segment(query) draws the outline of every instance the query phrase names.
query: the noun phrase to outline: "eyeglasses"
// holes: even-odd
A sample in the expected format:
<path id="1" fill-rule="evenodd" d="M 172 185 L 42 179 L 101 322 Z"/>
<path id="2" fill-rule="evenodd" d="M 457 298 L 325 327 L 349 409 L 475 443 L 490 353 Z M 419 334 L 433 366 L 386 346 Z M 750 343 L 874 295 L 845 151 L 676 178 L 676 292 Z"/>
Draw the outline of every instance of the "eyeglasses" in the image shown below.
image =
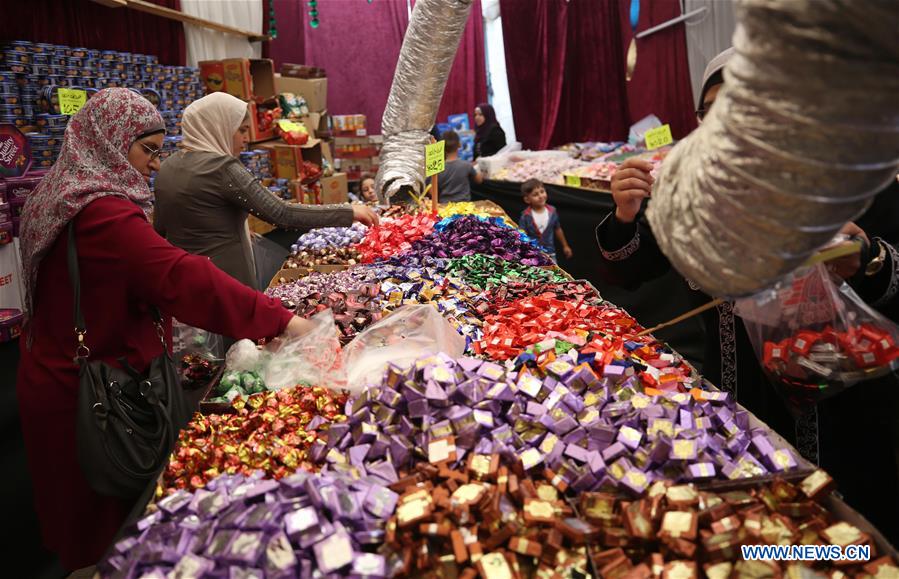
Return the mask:
<path id="1" fill-rule="evenodd" d="M 704 118 L 710 111 L 715 101 L 711 99 L 711 101 L 707 103 L 703 103 L 701 107 L 696 110 L 696 116 L 701 122 Z"/>
<path id="2" fill-rule="evenodd" d="M 150 161 L 157 159 L 159 159 L 163 150 L 149 146 L 145 143 L 141 142 L 140 144 L 144 149 L 150 156 Z"/>

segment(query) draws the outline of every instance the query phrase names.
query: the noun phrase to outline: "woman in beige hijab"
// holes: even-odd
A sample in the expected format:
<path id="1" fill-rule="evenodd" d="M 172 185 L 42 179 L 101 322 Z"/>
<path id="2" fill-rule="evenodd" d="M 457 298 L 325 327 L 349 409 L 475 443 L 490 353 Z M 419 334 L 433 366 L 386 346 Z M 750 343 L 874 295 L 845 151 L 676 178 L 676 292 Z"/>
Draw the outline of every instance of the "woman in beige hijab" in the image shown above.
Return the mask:
<path id="1" fill-rule="evenodd" d="M 249 116 L 246 103 L 229 94 L 218 92 L 199 99 L 185 109 L 182 121 L 183 149 L 163 162 L 155 183 L 156 202 L 154 217 L 156 230 L 174 245 L 194 254 L 207 256 L 221 269 L 248 286 L 258 290 L 254 260 L 247 222 L 248 213 L 280 227 L 304 230 L 329 226 L 350 226 L 354 220 L 370 226 L 377 223 L 377 215 L 368 207 L 349 204 L 314 206 L 287 203 L 273 195 L 247 171 L 237 158 L 248 142 Z"/>

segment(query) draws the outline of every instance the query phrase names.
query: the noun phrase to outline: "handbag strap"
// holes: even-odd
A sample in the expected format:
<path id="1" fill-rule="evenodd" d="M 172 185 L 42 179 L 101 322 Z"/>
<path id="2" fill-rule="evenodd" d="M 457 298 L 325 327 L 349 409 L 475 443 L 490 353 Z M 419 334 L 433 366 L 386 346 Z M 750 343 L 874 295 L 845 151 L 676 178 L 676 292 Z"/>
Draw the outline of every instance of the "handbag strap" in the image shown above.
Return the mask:
<path id="1" fill-rule="evenodd" d="M 90 357 L 90 349 L 86 344 L 84 338 L 87 332 L 81 306 L 81 294 L 80 273 L 75 235 L 74 219 L 68 223 L 68 238 L 67 259 L 69 276 L 73 287 L 74 301 L 74 315 L 75 331 L 77 338 L 77 343 L 75 361 L 82 361 Z M 150 309 L 163 349 L 163 354 L 168 355 L 168 348 L 165 338 L 165 334 L 162 324 L 162 316 L 157 306 L 151 305 Z"/>

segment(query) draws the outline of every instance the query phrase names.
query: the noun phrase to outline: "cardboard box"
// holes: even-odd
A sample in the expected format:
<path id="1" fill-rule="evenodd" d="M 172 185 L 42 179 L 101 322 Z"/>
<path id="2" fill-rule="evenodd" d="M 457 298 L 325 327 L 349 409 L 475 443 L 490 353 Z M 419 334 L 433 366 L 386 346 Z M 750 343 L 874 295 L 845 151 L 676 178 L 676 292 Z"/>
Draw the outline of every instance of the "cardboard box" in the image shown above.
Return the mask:
<path id="1" fill-rule="evenodd" d="M 200 70 L 201 79 L 206 89 L 206 95 L 215 92 L 224 91 L 225 77 L 224 65 L 222 61 L 202 61 L 198 63 Z"/>
<path id="2" fill-rule="evenodd" d="M 305 186 L 298 180 L 292 180 L 290 183 L 290 188 L 297 203 L 309 205 L 321 205 L 321 190 L 317 183 L 309 186 Z"/>
<path id="3" fill-rule="evenodd" d="M 292 63 L 282 63 L 280 72 L 283 76 L 290 77 L 294 77 L 303 79 L 322 78 L 326 77 L 325 69 L 311 66 Z"/>
<path id="4" fill-rule="evenodd" d="M 327 110 L 327 78 L 303 79 L 275 75 L 274 80 L 274 85 L 276 93 L 291 93 L 303 96 L 306 101 L 310 111 L 315 112 L 321 112 Z"/>
<path id="5" fill-rule="evenodd" d="M 272 59 L 256 59 L 237 58 L 223 60 L 224 74 L 224 90 L 229 93 L 241 99 L 249 101 L 253 100 L 262 101 L 275 97 L 277 93 L 275 85 L 274 65 Z"/>
<path id="6" fill-rule="evenodd" d="M 259 117 L 268 109 L 272 109 L 277 107 L 277 102 L 273 100 L 265 103 L 250 102 L 248 108 L 250 116 L 250 141 L 254 143 L 262 141 L 268 141 L 276 138 L 276 134 L 274 124 L 267 124 Z"/>
<path id="7" fill-rule="evenodd" d="M 352 115 L 332 115 L 332 132 L 335 137 L 363 137 L 367 136 L 367 120 L 365 115 L 357 114 Z"/>
<path id="8" fill-rule="evenodd" d="M 320 140 L 311 139 L 304 145 L 300 146 L 287 144 L 283 142 L 278 142 L 261 145 L 261 148 L 268 149 L 271 155 L 273 170 L 276 177 L 294 180 L 302 178 L 302 162 L 308 161 L 322 166 L 322 152 Z"/>
<path id="9" fill-rule="evenodd" d="M 321 190 L 321 200 L 322 204 L 327 204 L 348 203 L 348 177 L 346 173 L 336 173 L 329 177 L 324 177 L 320 180 Z"/>
<path id="10" fill-rule="evenodd" d="M 300 121 L 308 131 L 311 137 L 326 138 L 330 135 L 330 118 L 326 111 L 320 112 L 311 112 L 307 115 L 301 118 Z"/>

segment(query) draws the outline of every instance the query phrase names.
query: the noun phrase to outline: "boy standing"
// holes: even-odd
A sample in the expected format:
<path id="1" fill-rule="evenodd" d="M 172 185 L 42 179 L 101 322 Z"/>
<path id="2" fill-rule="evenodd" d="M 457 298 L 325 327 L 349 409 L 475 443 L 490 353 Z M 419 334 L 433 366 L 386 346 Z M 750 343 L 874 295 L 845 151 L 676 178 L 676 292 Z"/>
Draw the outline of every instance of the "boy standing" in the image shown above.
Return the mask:
<path id="1" fill-rule="evenodd" d="M 536 179 L 529 179 L 522 184 L 521 188 L 524 200 L 528 207 L 522 213 L 519 219 L 519 225 L 524 232 L 537 240 L 541 248 L 556 262 L 555 238 L 558 237 L 561 244 L 563 255 L 569 260 L 573 254 L 572 250 L 568 244 L 561 226 L 557 211 L 553 206 L 547 204 L 547 194 L 541 182 Z"/>
<path id="2" fill-rule="evenodd" d="M 439 202 L 444 203 L 466 201 L 471 201 L 470 181 L 474 181 L 477 185 L 483 182 L 483 177 L 470 162 L 458 159 L 458 151 L 461 145 L 459 135 L 454 131 L 450 130 L 443 133 L 442 137 L 445 141 L 445 170 L 439 174 Z"/>

